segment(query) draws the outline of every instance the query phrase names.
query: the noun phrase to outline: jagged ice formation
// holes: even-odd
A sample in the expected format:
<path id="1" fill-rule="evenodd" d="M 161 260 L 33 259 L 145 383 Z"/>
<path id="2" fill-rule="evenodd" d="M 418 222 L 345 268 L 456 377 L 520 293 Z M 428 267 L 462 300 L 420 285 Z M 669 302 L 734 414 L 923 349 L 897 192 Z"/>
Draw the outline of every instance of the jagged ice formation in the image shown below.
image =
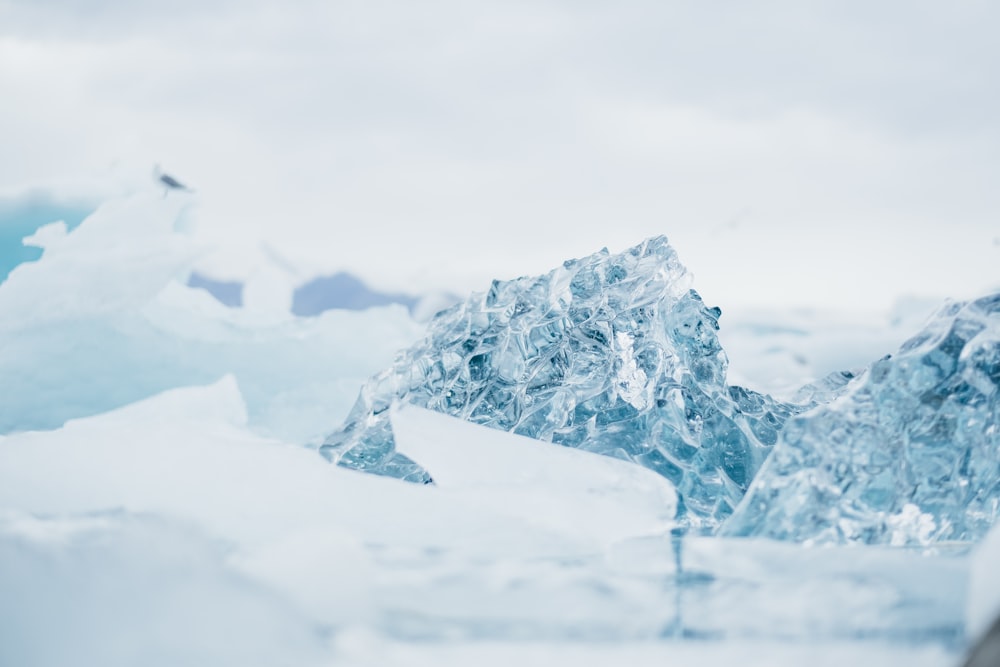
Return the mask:
<path id="1" fill-rule="evenodd" d="M 425 339 L 397 356 L 393 366 L 368 381 L 343 426 L 328 437 L 321 450 L 326 457 L 344 466 L 419 482 L 430 482 L 429 472 L 395 451 L 388 410 L 395 401 L 411 403 L 488 426 L 640 463 L 675 483 L 680 496 L 679 517 L 690 527 L 709 532 L 728 516 L 744 494 L 787 417 L 801 409 L 726 383 L 727 359 L 716 336 L 721 310 L 705 306 L 666 238 L 658 236 L 615 256 L 604 250 L 586 258 L 568 261 L 546 275 L 493 282 L 491 289 L 436 315 Z"/>
<path id="2" fill-rule="evenodd" d="M 778 443 L 741 505 L 722 528 L 722 534 L 826 543 L 856 542 L 907 545 L 978 541 L 1000 514 L 1000 293 L 969 302 L 947 304 L 921 333 L 904 343 L 898 354 L 875 362 L 834 401 L 788 420 Z"/>

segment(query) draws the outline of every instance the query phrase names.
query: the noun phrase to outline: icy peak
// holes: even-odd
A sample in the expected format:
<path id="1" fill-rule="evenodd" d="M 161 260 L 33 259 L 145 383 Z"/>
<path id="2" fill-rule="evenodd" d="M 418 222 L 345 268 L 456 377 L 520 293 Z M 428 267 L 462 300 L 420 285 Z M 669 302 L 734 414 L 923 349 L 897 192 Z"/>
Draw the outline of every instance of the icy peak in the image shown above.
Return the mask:
<path id="1" fill-rule="evenodd" d="M 494 282 L 487 292 L 479 293 L 434 317 L 424 340 L 398 354 L 393 366 L 368 380 L 344 425 L 328 437 L 322 448 L 324 455 L 344 466 L 419 482 L 432 481 L 421 466 L 396 452 L 387 409 L 396 402 L 413 404 L 502 430 L 639 463 L 673 481 L 681 497 L 679 518 L 694 528 L 710 530 L 729 515 L 746 490 L 792 408 L 756 393 L 726 384 L 727 360 L 716 336 L 721 310 L 705 306 L 667 239 L 661 235 L 616 255 L 604 250 L 584 258 L 569 261 L 545 275 Z"/>

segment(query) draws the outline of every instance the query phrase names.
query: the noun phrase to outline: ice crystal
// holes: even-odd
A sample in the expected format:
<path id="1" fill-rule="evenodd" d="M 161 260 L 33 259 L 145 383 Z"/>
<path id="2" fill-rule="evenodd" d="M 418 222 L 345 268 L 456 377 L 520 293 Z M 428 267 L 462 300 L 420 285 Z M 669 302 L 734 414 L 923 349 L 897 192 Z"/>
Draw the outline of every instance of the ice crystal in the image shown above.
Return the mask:
<path id="1" fill-rule="evenodd" d="M 571 260 L 546 275 L 494 282 L 489 290 L 436 315 L 424 340 L 398 355 L 393 365 L 367 382 L 345 424 L 327 438 L 321 452 L 341 465 L 418 482 L 432 481 L 426 470 L 396 452 L 387 412 L 395 401 L 411 403 L 488 426 L 640 463 L 673 481 L 680 495 L 679 516 L 690 526 L 708 532 L 733 511 L 764 460 L 786 418 L 797 410 L 758 393 L 726 384 L 727 359 L 716 336 L 721 310 L 707 307 L 690 285 L 690 277 L 666 239 L 658 236 L 615 256 L 604 250 L 583 259 Z"/>

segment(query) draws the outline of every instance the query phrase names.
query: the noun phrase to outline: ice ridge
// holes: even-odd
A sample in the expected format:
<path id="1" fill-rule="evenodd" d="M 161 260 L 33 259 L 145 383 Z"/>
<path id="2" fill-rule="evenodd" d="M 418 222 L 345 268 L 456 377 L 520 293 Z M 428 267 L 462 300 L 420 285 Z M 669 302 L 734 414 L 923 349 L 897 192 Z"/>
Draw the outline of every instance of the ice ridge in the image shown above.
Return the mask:
<path id="1" fill-rule="evenodd" d="M 690 285 L 691 278 L 665 237 L 654 237 L 618 255 L 604 251 L 566 263 L 543 276 L 493 282 L 490 289 L 436 315 L 424 340 L 398 354 L 392 366 L 367 381 L 345 423 L 327 438 L 320 450 L 327 458 L 343 466 L 418 482 L 432 481 L 427 471 L 395 450 L 388 409 L 397 401 L 413 404 L 507 431 L 636 462 L 672 480 L 680 494 L 678 516 L 690 528 L 709 533 L 733 511 L 774 443 L 785 420 L 800 409 L 726 382 L 727 360 L 716 335 L 721 310 L 707 307 Z"/>
<path id="2" fill-rule="evenodd" d="M 920 333 L 903 344 L 897 355 L 876 361 L 831 402 L 788 420 L 770 457 L 737 510 L 722 527 L 722 534 L 824 543 L 856 542 L 905 546 L 924 546 L 937 543 L 978 541 L 1000 514 L 1000 297 L 999 293 L 968 302 L 946 304 Z"/>

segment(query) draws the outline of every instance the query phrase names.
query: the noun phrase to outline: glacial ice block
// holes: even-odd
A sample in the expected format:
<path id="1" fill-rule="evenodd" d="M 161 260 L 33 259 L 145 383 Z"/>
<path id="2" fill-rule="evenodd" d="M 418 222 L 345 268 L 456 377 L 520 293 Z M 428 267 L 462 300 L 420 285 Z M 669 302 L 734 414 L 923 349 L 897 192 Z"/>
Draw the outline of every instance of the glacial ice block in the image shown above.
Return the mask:
<path id="1" fill-rule="evenodd" d="M 636 462 L 670 479 L 680 494 L 678 518 L 690 527 L 709 531 L 729 515 L 746 490 L 793 408 L 751 391 L 726 385 L 727 359 L 717 339 L 719 309 L 706 307 L 666 238 L 658 236 L 615 256 L 604 250 L 583 259 L 571 260 L 546 275 L 494 282 L 491 288 L 435 316 L 423 341 L 398 354 L 392 367 L 368 380 L 344 425 L 328 437 L 321 450 L 326 457 L 344 466 L 418 482 L 430 482 L 430 476 L 418 464 L 396 452 L 388 412 L 393 402 L 409 403 L 499 429 Z"/>
<path id="2" fill-rule="evenodd" d="M 859 542 L 898 545 L 925 545 L 942 542 L 973 542 L 984 536 L 1000 512 L 1000 293 L 969 302 L 947 304 L 918 335 L 904 343 L 897 355 L 877 361 L 848 385 L 834 401 L 788 420 L 779 441 L 739 507 L 722 528 L 722 534 L 825 543 Z"/>

